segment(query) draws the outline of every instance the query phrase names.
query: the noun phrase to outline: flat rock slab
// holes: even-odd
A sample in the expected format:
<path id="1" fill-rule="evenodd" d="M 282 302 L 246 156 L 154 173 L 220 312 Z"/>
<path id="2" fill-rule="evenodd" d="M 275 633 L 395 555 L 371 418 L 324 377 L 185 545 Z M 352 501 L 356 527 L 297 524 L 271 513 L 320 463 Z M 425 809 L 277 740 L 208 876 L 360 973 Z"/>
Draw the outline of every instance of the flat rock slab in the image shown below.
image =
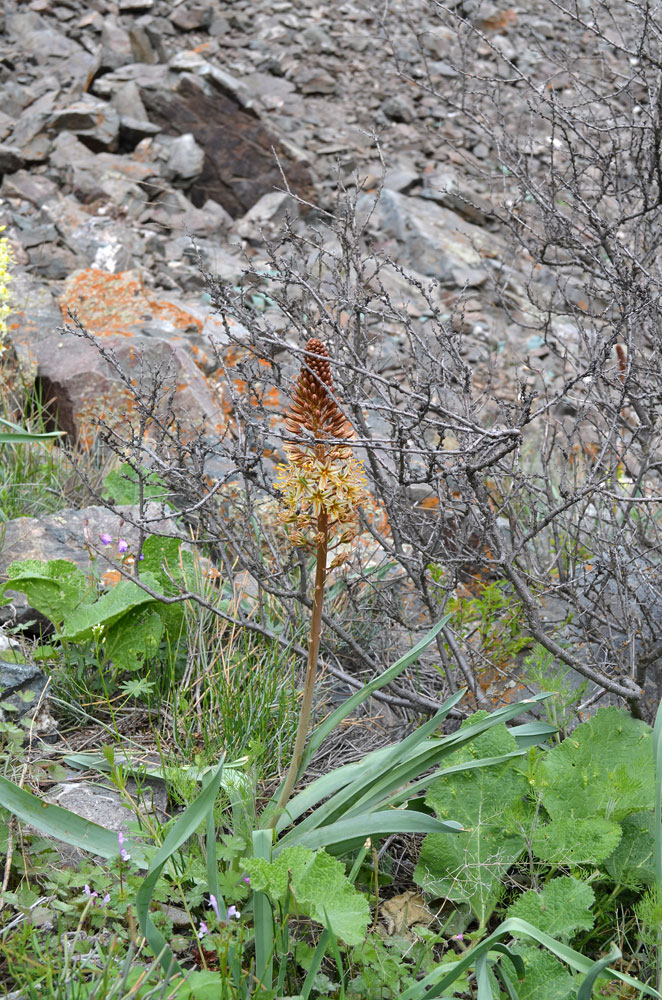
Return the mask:
<path id="1" fill-rule="evenodd" d="M 242 216 L 264 195 L 284 186 L 274 154 L 275 149 L 292 190 L 309 201 L 315 200 L 310 172 L 306 164 L 292 157 L 252 110 L 242 107 L 230 91 L 220 91 L 210 96 L 190 78 L 182 78 L 177 93 L 170 93 L 140 90 L 151 121 L 160 125 L 164 132 L 178 135 L 191 134 L 205 153 L 203 169 L 189 192 L 195 207 L 200 207 L 209 199 L 216 201 L 234 218 Z"/>
<path id="2" fill-rule="evenodd" d="M 55 785 L 43 797 L 44 801 L 61 807 L 108 830 L 129 835 L 129 824 L 137 818 L 118 791 L 104 783 L 81 780 L 72 780 Z M 135 780 L 129 779 L 126 790 L 134 797 L 138 796 L 143 814 L 151 815 L 161 824 L 169 819 L 167 790 L 164 782 L 158 779 L 149 779 L 149 784 L 141 784 L 139 795 Z M 80 864 L 85 855 L 80 849 L 55 839 L 53 843 L 60 855 L 63 865 L 73 867 Z M 31 833 L 34 828 L 28 828 Z M 120 849 L 118 840 L 118 855 Z"/>

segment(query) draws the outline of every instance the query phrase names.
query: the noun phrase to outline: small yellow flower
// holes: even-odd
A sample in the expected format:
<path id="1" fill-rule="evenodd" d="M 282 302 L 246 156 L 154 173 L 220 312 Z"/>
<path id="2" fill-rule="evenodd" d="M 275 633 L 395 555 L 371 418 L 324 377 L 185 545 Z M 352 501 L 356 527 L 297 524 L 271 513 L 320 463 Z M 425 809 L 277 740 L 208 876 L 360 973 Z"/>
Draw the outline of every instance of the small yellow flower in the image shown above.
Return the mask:
<path id="1" fill-rule="evenodd" d="M 5 236 L 0 239 L 0 354 L 5 348 L 5 340 L 7 332 L 6 324 L 6 320 L 11 310 L 9 303 L 10 299 L 10 294 L 8 286 L 11 280 L 11 276 L 9 272 L 10 268 L 14 261 L 13 255 L 9 242 Z M 4 230 L 7 227 L 0 227 L 0 232 Z"/>

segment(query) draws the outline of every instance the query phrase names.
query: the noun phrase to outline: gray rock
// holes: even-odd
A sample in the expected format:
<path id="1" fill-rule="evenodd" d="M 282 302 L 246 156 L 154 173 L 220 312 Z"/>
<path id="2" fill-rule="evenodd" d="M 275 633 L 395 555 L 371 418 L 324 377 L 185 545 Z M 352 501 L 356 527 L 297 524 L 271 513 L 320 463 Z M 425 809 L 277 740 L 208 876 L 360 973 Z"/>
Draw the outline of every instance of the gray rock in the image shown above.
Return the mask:
<path id="1" fill-rule="evenodd" d="M 297 73 L 294 79 L 298 90 L 305 95 L 324 94 L 335 94 L 337 87 L 337 83 L 335 78 L 329 73 L 321 68 L 311 67 L 313 68 L 306 68 Z"/>
<path id="2" fill-rule="evenodd" d="M 168 54 L 158 33 L 154 29 L 152 17 L 135 22 L 129 29 L 129 35 L 134 62 L 152 65 L 167 61 Z"/>
<path id="3" fill-rule="evenodd" d="M 336 48 L 335 42 L 325 30 L 312 24 L 301 33 L 301 40 L 304 46 L 309 52 L 316 53 L 333 53 Z"/>
<path id="4" fill-rule="evenodd" d="M 382 104 L 381 109 L 384 115 L 393 122 L 409 123 L 413 121 L 415 117 L 415 111 L 412 103 L 405 95 L 394 94 L 386 99 Z"/>
<path id="5" fill-rule="evenodd" d="M 192 3 L 188 5 L 181 5 L 174 10 L 169 16 L 170 21 L 178 28 L 183 31 L 191 31 L 203 29 L 209 26 L 211 22 L 213 11 L 210 5 Z"/>
<path id="6" fill-rule="evenodd" d="M 61 807 L 108 830 L 128 836 L 128 826 L 136 817 L 123 796 L 106 781 L 102 783 L 82 780 L 72 780 L 65 783 L 59 783 L 44 794 L 43 800 Z M 134 770 L 140 774 L 139 783 L 130 778 L 127 782 L 127 790 L 134 800 L 138 796 L 141 806 L 141 812 L 153 817 L 160 825 L 169 819 L 167 788 L 162 780 L 142 774 L 143 769 L 139 764 Z M 74 867 L 80 864 L 84 856 L 83 851 L 59 841 L 53 841 L 60 856 L 62 865 Z M 125 768 L 131 769 L 131 764 L 124 764 Z"/>
<path id="7" fill-rule="evenodd" d="M 17 239 L 24 249 L 28 249 L 44 243 L 55 242 L 58 237 L 56 227 L 49 223 L 41 225 L 29 225 L 25 228 L 17 230 Z"/>
<path id="8" fill-rule="evenodd" d="M 1 110 L 0 111 L 0 141 L 5 139 L 10 133 L 14 124 L 14 119 L 8 114 Z"/>
<path id="9" fill-rule="evenodd" d="M 111 102 L 120 117 L 125 117 L 134 119 L 140 121 L 148 121 L 148 115 L 140 96 L 140 91 L 134 80 L 128 80 L 116 89 L 112 95 Z"/>
<path id="10" fill-rule="evenodd" d="M 47 120 L 46 127 L 55 133 L 65 131 L 73 133 L 91 149 L 95 151 L 104 150 L 113 150 L 117 148 L 119 133 L 119 116 L 113 105 L 85 93 L 80 99 L 59 110 L 54 111 Z"/>
<path id="11" fill-rule="evenodd" d="M 457 267 L 479 268 L 482 262 L 479 249 L 489 246 L 494 249 L 494 236 L 466 222 L 449 210 L 423 199 L 411 198 L 385 188 L 370 221 L 381 241 L 386 236 L 391 242 L 387 249 L 401 264 L 448 283 L 455 284 L 453 272 Z M 374 205 L 374 198 L 365 194 L 359 200 L 357 207 L 359 214 L 368 213 Z"/>
<path id="12" fill-rule="evenodd" d="M 80 265 L 80 259 L 66 247 L 60 246 L 55 243 L 43 243 L 27 251 L 30 264 L 30 271 L 42 278 L 46 278 L 50 281 L 61 281 L 65 278 Z"/>
<path id="13" fill-rule="evenodd" d="M 57 196 L 57 185 L 46 176 L 24 170 L 20 170 L 12 174 L 7 174 L 4 178 L 0 194 L 7 198 L 19 198 L 32 204 L 37 207 L 41 207 L 45 202 Z"/>
<path id="14" fill-rule="evenodd" d="M 273 238 L 280 232 L 282 225 L 286 218 L 294 219 L 298 217 L 299 211 L 298 202 L 285 192 L 272 192 L 262 196 L 259 200 L 243 217 L 235 223 L 234 232 L 243 239 L 255 242 L 260 242 L 265 238 L 269 239 Z"/>
<path id="15" fill-rule="evenodd" d="M 0 554 L 0 578 L 7 579 L 7 568 L 11 562 L 28 559 L 47 560 L 62 559 L 71 561 L 84 573 L 91 573 L 94 562 L 100 574 L 114 567 L 113 558 L 105 559 L 94 551 L 107 552 L 99 540 L 100 533 L 108 533 L 115 539 L 122 537 L 134 551 L 138 543 L 138 531 L 124 518 L 135 519 L 139 512 L 135 506 L 119 506 L 112 511 L 96 506 L 76 510 L 66 509 L 55 514 L 37 518 L 16 518 L 5 523 L 5 543 Z M 23 624 L 37 619 L 37 613 L 30 608 L 27 598 L 21 591 L 7 591 L 11 603 L 0 607 L 0 623 Z M 153 534 L 176 536 L 177 532 L 172 519 L 163 520 L 163 507 L 152 501 L 146 508 L 147 516 L 153 520 Z M 118 554 L 114 548 L 106 553 L 111 557 Z"/>
<path id="16" fill-rule="evenodd" d="M 119 22 L 117 18 L 109 15 L 104 20 L 101 38 L 102 51 L 101 60 L 101 68 L 112 70 L 124 65 L 133 63 L 135 59 L 130 34 Z"/>
<path id="17" fill-rule="evenodd" d="M 46 687 L 46 678 L 39 668 L 33 664 L 9 662 L 0 659 L 0 721 L 16 721 L 28 713 L 33 712 Z"/>
<path id="18" fill-rule="evenodd" d="M 25 166 L 25 158 L 20 148 L 16 146 L 4 143 L 0 143 L 0 174 L 10 174 L 15 172 Z"/>
<path id="19" fill-rule="evenodd" d="M 204 164 L 205 152 L 196 142 L 194 137 L 190 132 L 173 139 L 170 145 L 170 154 L 167 165 L 168 176 L 176 180 L 189 181 L 201 174 Z"/>

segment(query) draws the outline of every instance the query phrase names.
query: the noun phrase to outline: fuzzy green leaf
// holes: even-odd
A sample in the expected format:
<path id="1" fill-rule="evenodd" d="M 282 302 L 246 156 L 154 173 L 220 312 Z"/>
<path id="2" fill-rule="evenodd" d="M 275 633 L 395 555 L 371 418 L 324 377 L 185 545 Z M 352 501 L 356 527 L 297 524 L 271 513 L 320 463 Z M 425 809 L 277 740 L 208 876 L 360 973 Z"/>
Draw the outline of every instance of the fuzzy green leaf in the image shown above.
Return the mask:
<path id="1" fill-rule="evenodd" d="M 548 952 L 538 948 L 525 947 L 516 950 L 525 962 L 525 974 L 518 986 L 518 992 L 519 1000 L 572 1000 L 576 995 L 573 978 L 561 962 Z"/>
<path id="2" fill-rule="evenodd" d="M 599 817 L 588 819 L 576 819 L 569 816 L 565 816 L 537 828 L 534 833 L 532 841 L 533 852 L 537 858 L 551 864 L 563 865 L 596 864 L 601 862 L 613 852 L 621 838 L 621 828 L 619 824 Z"/>
<path id="3" fill-rule="evenodd" d="M 654 807 L 655 783 L 652 731 L 645 723 L 634 719 L 624 711 L 613 707 L 599 709 L 593 718 L 579 726 L 568 738 L 548 752 L 541 762 L 538 774 L 543 805 L 551 817 L 593 818 L 598 817 L 618 822 L 630 813 Z"/>
<path id="4" fill-rule="evenodd" d="M 104 481 L 104 496 L 111 499 L 115 504 L 124 505 L 140 503 L 140 491 L 138 477 L 136 472 L 129 463 L 123 463 L 119 468 L 108 473 Z M 143 469 L 143 500 L 167 498 L 168 494 L 166 486 L 157 474 Z"/>
<path id="5" fill-rule="evenodd" d="M 91 637 L 93 627 L 101 625 L 109 628 L 133 609 L 148 604 L 155 604 L 153 598 L 131 581 L 123 579 L 111 590 L 104 594 L 93 604 L 82 606 L 68 616 L 62 635 L 71 641 L 80 641 Z M 143 574 L 146 583 L 154 589 L 158 583 L 151 574 Z"/>
<path id="6" fill-rule="evenodd" d="M 450 837 L 438 834 L 429 835 L 424 841 L 414 879 L 428 893 L 458 902 L 467 902 L 483 926 L 499 898 L 503 876 L 525 848 L 524 835 L 517 820 L 522 820 L 524 828 L 530 823 L 530 808 L 525 800 L 529 788 L 526 776 L 519 771 L 517 760 L 510 759 L 501 764 L 443 776 L 431 783 L 426 800 L 440 820 L 452 819 L 462 824 L 468 831 Z M 496 757 L 517 750 L 517 743 L 503 723 L 486 731 L 448 758 L 449 765 L 488 757 Z M 488 713 L 477 713 L 463 724 L 468 726 L 482 718 Z"/>
<path id="7" fill-rule="evenodd" d="M 163 632 L 163 622 L 158 612 L 147 608 L 138 608 L 127 613 L 108 629 L 104 650 L 107 659 L 112 661 L 116 670 L 123 672 L 130 672 L 138 669 L 146 660 L 156 655 Z"/>
<path id="8" fill-rule="evenodd" d="M 308 916 L 326 926 L 325 913 L 328 917 L 329 929 L 348 944 L 355 945 L 363 942 L 370 916 L 369 906 L 364 896 L 357 891 L 345 875 L 343 864 L 323 851 L 315 852 L 300 846 L 285 848 L 275 861 L 269 862 L 259 857 L 242 862 L 251 880 L 251 889 L 267 893 L 273 901 L 281 904 L 285 902 L 289 883 L 292 900 L 291 910 Z"/>
<path id="9" fill-rule="evenodd" d="M 31 559 L 11 563 L 7 569 L 9 579 L 0 588 L 0 595 L 4 595 L 5 590 L 16 590 L 25 594 L 31 607 L 44 615 L 57 627 L 87 599 L 91 596 L 92 590 L 87 579 L 74 563 L 66 560 L 52 560 L 47 562 Z"/>
<path id="10" fill-rule="evenodd" d="M 614 882 L 636 891 L 652 885 L 655 879 L 655 850 L 653 814 L 647 810 L 629 815 L 622 822 L 622 838 L 615 850 L 604 862 L 604 869 L 613 878 Z"/>
<path id="11" fill-rule="evenodd" d="M 519 896 L 507 910 L 506 916 L 519 918 L 527 921 L 555 938 L 569 940 L 577 930 L 590 930 L 595 920 L 589 911 L 595 900 L 594 892 L 589 885 L 571 877 L 562 876 L 552 879 L 540 892 L 528 891 Z"/>

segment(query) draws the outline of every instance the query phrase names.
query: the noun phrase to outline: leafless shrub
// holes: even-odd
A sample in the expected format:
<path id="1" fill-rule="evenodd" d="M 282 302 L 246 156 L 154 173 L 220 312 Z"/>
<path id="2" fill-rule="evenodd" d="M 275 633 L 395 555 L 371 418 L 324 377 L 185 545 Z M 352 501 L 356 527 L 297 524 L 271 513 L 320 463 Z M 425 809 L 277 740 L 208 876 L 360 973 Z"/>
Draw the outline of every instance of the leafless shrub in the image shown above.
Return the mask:
<path id="1" fill-rule="evenodd" d="M 518 351 L 472 357 L 477 332 L 465 318 L 466 294 L 449 305 L 442 284 L 410 272 L 376 246 L 374 198 L 339 182 L 335 204 L 310 208 L 306 223 L 289 223 L 261 255 L 247 258 L 245 282 L 237 289 L 206 275 L 226 336 L 216 345 L 218 391 L 227 419 L 225 434 L 184 437 L 173 418 L 158 417 L 157 395 L 134 390 L 142 423 L 129 439 L 114 430 L 107 442 L 140 470 L 154 469 L 221 567 L 228 601 L 215 607 L 218 614 L 296 645 L 310 600 L 309 556 L 289 546 L 278 524 L 274 468 L 287 438 L 280 416 L 309 337 L 319 337 L 330 349 L 339 404 L 356 432 L 356 447 L 368 474 L 375 506 L 363 512 L 361 537 L 339 552 L 328 590 L 325 655 L 332 671 L 353 683 L 428 629 L 464 592 L 480 596 L 488 581 L 503 580 L 513 609 L 521 609 L 521 631 L 592 684 L 591 703 L 607 692 L 641 714 L 656 691 L 656 672 L 660 655 L 660 411 L 662 376 L 659 238 L 662 189 L 660 170 L 662 67 L 659 33 L 650 5 L 594 3 L 589 15 L 551 0 L 542 5 L 594 39 L 601 76 L 560 43 L 553 55 L 565 82 L 561 92 L 501 50 L 478 17 L 429 1 L 454 40 L 448 56 L 458 75 L 442 96 L 432 75 L 417 81 L 462 119 L 464 129 L 489 141 L 493 166 L 481 172 L 490 181 L 496 223 L 513 238 L 522 278 L 505 259 L 486 265 L 493 297 L 510 323 L 545 347 L 538 362 Z M 503 663 L 476 640 L 486 629 L 454 628 L 452 621 L 439 636 L 434 664 L 429 662 L 386 697 L 394 705 L 430 710 L 445 692 L 467 684 L 479 706 L 487 705 L 488 666 L 517 681 L 516 663 Z M 265 610 L 267 598 L 282 609 L 277 623 Z"/>

